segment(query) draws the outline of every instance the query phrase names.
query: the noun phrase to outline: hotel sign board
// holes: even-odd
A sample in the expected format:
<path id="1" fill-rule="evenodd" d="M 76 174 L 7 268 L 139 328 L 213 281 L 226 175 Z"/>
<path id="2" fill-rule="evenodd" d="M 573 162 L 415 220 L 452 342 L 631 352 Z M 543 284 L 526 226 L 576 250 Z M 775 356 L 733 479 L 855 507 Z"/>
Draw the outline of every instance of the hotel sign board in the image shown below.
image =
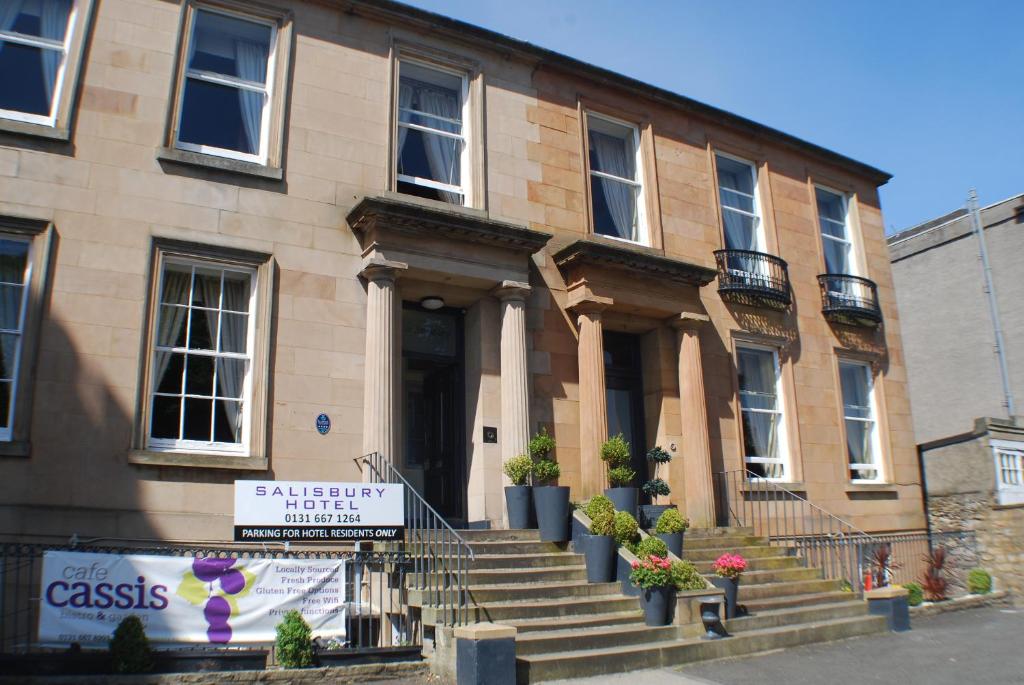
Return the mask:
<path id="1" fill-rule="evenodd" d="M 403 485 L 397 484 L 285 481 L 239 480 L 235 482 L 234 540 L 250 542 L 348 542 L 366 540 L 394 540 L 403 537 L 405 516 Z"/>

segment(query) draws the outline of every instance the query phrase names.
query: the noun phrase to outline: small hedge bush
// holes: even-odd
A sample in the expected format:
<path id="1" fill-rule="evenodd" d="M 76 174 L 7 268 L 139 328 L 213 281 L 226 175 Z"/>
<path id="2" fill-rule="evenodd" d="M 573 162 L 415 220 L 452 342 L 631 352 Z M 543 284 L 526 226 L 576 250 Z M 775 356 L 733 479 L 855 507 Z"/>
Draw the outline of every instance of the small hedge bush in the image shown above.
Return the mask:
<path id="1" fill-rule="evenodd" d="M 608 479 L 611 487 L 630 487 L 635 479 L 636 473 L 633 469 L 628 466 L 620 466 L 608 470 Z"/>
<path id="2" fill-rule="evenodd" d="M 992 578 L 990 573 L 984 569 L 980 568 L 975 568 L 968 573 L 968 589 L 971 594 L 989 594 L 992 590 Z"/>
<path id="3" fill-rule="evenodd" d="M 923 588 L 919 583 L 913 582 L 909 582 L 902 585 L 908 592 L 908 604 L 911 606 L 919 606 L 923 601 Z"/>
<path id="4" fill-rule="evenodd" d="M 601 445 L 600 452 L 600 458 L 612 469 L 619 467 L 627 466 L 631 460 L 631 451 L 630 446 L 621 433 L 610 438 Z"/>
<path id="5" fill-rule="evenodd" d="M 672 562 L 670 572 L 672 579 L 677 591 L 699 590 L 703 590 L 707 587 L 707 583 L 692 562 L 684 560 Z"/>
<path id="6" fill-rule="evenodd" d="M 541 459 L 533 465 L 533 476 L 535 485 L 545 486 L 554 484 L 558 479 L 560 475 L 560 468 L 557 462 L 547 459 Z"/>
<path id="7" fill-rule="evenodd" d="M 529 456 L 525 455 L 520 455 L 512 458 L 505 462 L 503 466 L 503 472 L 509 478 L 513 485 L 518 486 L 526 485 L 533 469 L 533 463 Z"/>
<path id="8" fill-rule="evenodd" d="M 642 490 L 645 494 L 653 498 L 668 496 L 671 492 L 670 488 L 666 482 L 660 478 L 654 478 L 643 485 Z"/>
<path id="9" fill-rule="evenodd" d="M 617 545 L 630 547 L 634 543 L 638 537 L 638 524 L 635 518 L 627 512 L 619 511 L 614 514 L 613 525 L 614 523 L 614 531 L 613 536 Z"/>
<path id="10" fill-rule="evenodd" d="M 597 495 L 590 499 L 585 505 L 583 509 L 583 513 L 592 520 L 600 513 L 605 513 L 614 514 L 614 505 L 610 499 L 603 495 Z"/>
<path id="11" fill-rule="evenodd" d="M 113 668 L 116 673 L 129 674 L 145 673 L 151 670 L 153 666 L 152 651 L 141 620 L 135 615 L 129 615 L 122 620 L 115 630 L 109 644 L 109 649 Z"/>
<path id="12" fill-rule="evenodd" d="M 312 666 L 314 662 L 314 652 L 310 626 L 306 622 L 298 610 L 290 610 L 284 616 L 283 620 L 276 627 L 276 658 L 279 665 L 285 668 L 304 668 Z"/>
<path id="13" fill-rule="evenodd" d="M 663 512 L 656 522 L 655 533 L 667 534 L 683 532 L 689 528 L 689 521 L 676 508 L 670 508 Z"/>
<path id="14" fill-rule="evenodd" d="M 631 551 L 640 559 L 643 560 L 651 556 L 655 556 L 663 558 L 667 557 L 668 551 L 666 544 L 660 539 L 652 536 L 648 536 L 635 545 Z"/>
<path id="15" fill-rule="evenodd" d="M 529 442 L 527 447 L 530 457 L 535 460 L 547 459 L 548 455 L 555 449 L 556 445 L 555 441 L 547 432 L 546 428 L 542 428 Z"/>
<path id="16" fill-rule="evenodd" d="M 599 511 L 592 519 L 590 530 L 592 535 L 610 536 L 614 536 L 615 532 L 615 520 L 613 512 L 605 511 Z"/>

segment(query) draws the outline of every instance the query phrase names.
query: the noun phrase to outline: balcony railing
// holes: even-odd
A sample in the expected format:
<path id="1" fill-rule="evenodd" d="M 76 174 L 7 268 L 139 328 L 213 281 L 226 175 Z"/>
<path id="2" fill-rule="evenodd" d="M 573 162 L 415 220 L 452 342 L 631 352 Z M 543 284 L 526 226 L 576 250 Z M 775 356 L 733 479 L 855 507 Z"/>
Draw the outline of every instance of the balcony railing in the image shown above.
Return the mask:
<path id="1" fill-rule="evenodd" d="M 826 319 L 832 322 L 863 327 L 876 327 L 883 320 L 877 297 L 877 286 L 873 281 L 852 275 L 832 274 L 823 274 L 818 276 L 822 299 L 822 312 Z"/>
<path id="2" fill-rule="evenodd" d="M 789 306 L 791 301 L 787 262 L 776 256 L 749 250 L 719 250 L 714 252 L 718 274 L 718 291 L 725 300 L 742 304 L 765 307 L 781 310 Z"/>

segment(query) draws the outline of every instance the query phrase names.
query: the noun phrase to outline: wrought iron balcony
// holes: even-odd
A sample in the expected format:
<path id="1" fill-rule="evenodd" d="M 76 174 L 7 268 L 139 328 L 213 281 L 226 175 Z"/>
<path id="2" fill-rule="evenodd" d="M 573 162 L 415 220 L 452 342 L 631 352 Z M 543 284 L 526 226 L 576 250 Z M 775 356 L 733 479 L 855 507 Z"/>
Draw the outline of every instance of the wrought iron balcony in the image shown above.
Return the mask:
<path id="1" fill-rule="evenodd" d="M 876 284 L 868 279 L 850 275 L 836 274 L 823 274 L 818 276 L 822 299 L 822 312 L 826 319 L 832 322 L 863 327 L 876 327 L 883 320 L 878 301 Z"/>
<path id="2" fill-rule="evenodd" d="M 742 304 L 765 307 L 781 310 L 789 306 L 791 301 L 787 262 L 776 256 L 749 250 L 719 250 L 714 252 L 717 264 L 718 280 L 718 291 L 725 300 Z"/>

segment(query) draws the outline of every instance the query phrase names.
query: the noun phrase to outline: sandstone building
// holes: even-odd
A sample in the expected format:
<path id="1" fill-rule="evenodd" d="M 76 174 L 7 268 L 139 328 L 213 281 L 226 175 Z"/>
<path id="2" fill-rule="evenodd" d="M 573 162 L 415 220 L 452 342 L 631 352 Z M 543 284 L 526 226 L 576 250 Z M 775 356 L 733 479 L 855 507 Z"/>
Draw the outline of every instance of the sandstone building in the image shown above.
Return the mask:
<path id="1" fill-rule="evenodd" d="M 0 5 L 0 252 L 3 256 L 0 534 L 25 538 L 230 539 L 234 479 L 360 480 L 356 458 L 371 451 L 386 454 L 444 515 L 467 525 L 503 525 L 502 461 L 524 451 L 529 436 L 544 426 L 555 438 L 563 483 L 581 500 L 606 485 L 597 447 L 610 433 L 628 436 L 641 470 L 645 450 L 659 444 L 675 455 L 667 475 L 673 499 L 699 526 L 714 524 L 713 473 L 748 468 L 868 531 L 921 530 L 924 522 L 900 328 L 877 191 L 887 173 L 746 119 L 523 42 L 390 1 L 17 0 Z M 331 417 L 326 436 L 314 428 L 319 414 Z"/>

